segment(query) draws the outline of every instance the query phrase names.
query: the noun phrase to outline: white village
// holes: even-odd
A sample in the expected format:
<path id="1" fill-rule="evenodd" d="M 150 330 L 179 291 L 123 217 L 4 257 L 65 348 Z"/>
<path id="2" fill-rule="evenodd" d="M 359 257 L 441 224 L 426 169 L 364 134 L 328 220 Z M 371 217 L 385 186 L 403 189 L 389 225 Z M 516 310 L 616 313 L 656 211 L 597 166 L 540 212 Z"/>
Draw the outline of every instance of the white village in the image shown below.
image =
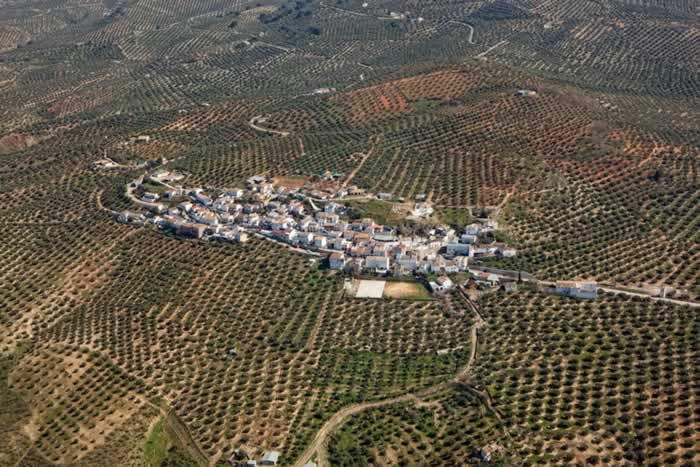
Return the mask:
<path id="1" fill-rule="evenodd" d="M 327 172 L 319 176 L 319 182 L 300 181 L 288 178 L 272 179 L 264 175 L 248 177 L 243 187 L 226 189 L 189 186 L 182 183 L 186 176 L 181 173 L 160 168 L 135 179 L 126 186 L 127 196 L 141 209 L 115 213 L 119 222 L 143 225 L 150 224 L 161 230 L 178 236 L 208 241 L 246 242 L 252 235 L 282 244 L 300 252 L 327 259 L 327 268 L 344 272 L 349 276 L 396 277 L 418 277 L 424 279 L 432 292 L 447 290 L 457 285 L 453 279 L 455 273 L 466 273 L 471 284 L 488 288 L 498 287 L 506 291 L 514 291 L 519 282 L 538 282 L 525 272 L 509 271 L 485 267 L 480 264 L 485 259 L 514 257 L 517 253 L 516 249 L 486 236 L 498 231 L 498 221 L 492 217 L 479 218 L 460 229 L 441 223 L 428 223 L 422 234 L 399 235 L 396 226 L 380 224 L 370 217 L 357 218 L 357 213 L 346 203 L 359 200 L 397 201 L 410 206 L 407 219 L 419 221 L 431 218 L 434 210 L 426 195 L 418 195 L 408 203 L 402 198 L 396 198 L 390 193 L 369 194 L 357 187 L 333 182 L 343 175 Z M 585 281 L 562 281 L 543 288 L 544 293 L 587 299 L 597 299 L 596 284 Z M 371 287 L 385 282 L 363 280 L 353 292 L 359 297 L 381 298 L 382 292 Z"/>

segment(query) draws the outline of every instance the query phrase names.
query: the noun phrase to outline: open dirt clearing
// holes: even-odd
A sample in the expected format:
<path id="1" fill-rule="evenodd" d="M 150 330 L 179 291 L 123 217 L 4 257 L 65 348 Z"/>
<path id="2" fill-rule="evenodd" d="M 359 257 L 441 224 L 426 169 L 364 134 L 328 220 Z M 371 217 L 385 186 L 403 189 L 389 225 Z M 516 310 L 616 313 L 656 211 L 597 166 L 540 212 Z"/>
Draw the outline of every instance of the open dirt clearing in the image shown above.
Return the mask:
<path id="1" fill-rule="evenodd" d="M 360 280 L 356 295 L 357 298 L 382 298 L 384 292 L 386 281 L 366 280 Z"/>
<path id="2" fill-rule="evenodd" d="M 284 176 L 273 177 L 273 184 L 276 186 L 283 186 L 289 188 L 295 189 L 303 187 L 306 182 L 308 181 L 309 177 L 296 176 L 292 177 Z"/>
<path id="3" fill-rule="evenodd" d="M 422 284 L 415 282 L 386 282 L 384 289 L 384 296 L 389 298 L 406 299 L 426 299 L 430 298 L 428 292 Z"/>

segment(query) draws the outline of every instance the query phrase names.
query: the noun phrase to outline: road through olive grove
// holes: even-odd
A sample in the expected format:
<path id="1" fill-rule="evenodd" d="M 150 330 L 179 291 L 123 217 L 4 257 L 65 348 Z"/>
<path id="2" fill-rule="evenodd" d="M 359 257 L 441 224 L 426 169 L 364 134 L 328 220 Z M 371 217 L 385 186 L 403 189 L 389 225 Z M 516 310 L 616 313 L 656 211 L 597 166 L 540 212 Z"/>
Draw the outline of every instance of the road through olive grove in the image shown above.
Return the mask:
<path id="1" fill-rule="evenodd" d="M 471 328 L 471 345 L 469 358 L 465 366 L 451 379 L 417 392 L 382 400 L 355 404 L 344 408 L 335 413 L 319 430 L 311 443 L 293 465 L 297 467 L 301 467 L 312 459 L 316 453 L 324 449 L 328 439 L 349 417 L 370 409 L 411 401 L 416 401 L 434 394 L 446 388 L 452 384 L 463 382 L 470 373 L 476 361 L 478 345 L 478 331 L 486 324 L 472 301 L 468 300 L 468 304 L 475 316 L 475 321 Z"/>

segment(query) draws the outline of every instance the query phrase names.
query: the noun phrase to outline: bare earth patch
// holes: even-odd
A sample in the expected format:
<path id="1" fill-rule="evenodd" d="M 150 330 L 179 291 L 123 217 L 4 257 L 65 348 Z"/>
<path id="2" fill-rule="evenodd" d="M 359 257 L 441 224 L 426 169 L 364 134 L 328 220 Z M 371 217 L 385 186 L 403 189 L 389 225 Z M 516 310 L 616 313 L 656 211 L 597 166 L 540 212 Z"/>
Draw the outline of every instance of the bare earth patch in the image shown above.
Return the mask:
<path id="1" fill-rule="evenodd" d="M 415 282 L 386 282 L 384 289 L 384 296 L 389 298 L 404 299 L 426 299 L 430 298 L 428 292 L 422 284 Z"/>
<path id="2" fill-rule="evenodd" d="M 4 154 L 22 150 L 30 147 L 40 142 L 42 139 L 36 136 L 17 133 L 11 133 L 0 138 L 0 154 Z"/>
<path id="3" fill-rule="evenodd" d="M 272 183 L 276 186 L 281 186 L 289 188 L 294 189 L 302 188 L 308 180 L 308 177 L 298 176 L 279 176 L 274 178 Z"/>
<path id="4" fill-rule="evenodd" d="M 360 280 L 356 295 L 357 298 L 382 298 L 382 297 L 386 283 L 385 281 L 369 280 Z"/>

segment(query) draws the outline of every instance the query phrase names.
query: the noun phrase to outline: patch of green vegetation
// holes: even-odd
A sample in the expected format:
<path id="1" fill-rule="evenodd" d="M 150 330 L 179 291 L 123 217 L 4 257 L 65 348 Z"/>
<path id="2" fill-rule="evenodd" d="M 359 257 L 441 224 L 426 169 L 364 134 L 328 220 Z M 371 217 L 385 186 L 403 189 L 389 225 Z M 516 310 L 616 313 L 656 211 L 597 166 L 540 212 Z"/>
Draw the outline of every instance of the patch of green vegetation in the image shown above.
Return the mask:
<path id="1" fill-rule="evenodd" d="M 437 99 L 425 99 L 421 100 L 411 103 L 412 106 L 415 111 L 420 112 L 430 111 L 435 109 L 439 107 L 442 103 L 442 101 Z"/>
<path id="2" fill-rule="evenodd" d="M 436 210 L 436 215 L 440 222 L 446 224 L 455 229 L 462 229 L 471 222 L 471 216 L 469 210 L 465 208 L 441 208 Z"/>
<path id="3" fill-rule="evenodd" d="M 361 446 L 356 436 L 346 431 L 342 431 L 333 435 L 329 444 L 329 460 L 332 465 L 343 466 L 364 466 L 369 465 L 367 461 L 371 456 L 370 452 L 366 447 Z"/>
<path id="4" fill-rule="evenodd" d="M 429 281 L 436 281 L 440 276 L 437 274 L 433 272 L 425 272 L 424 274 L 425 278 Z"/>
<path id="5" fill-rule="evenodd" d="M 169 189 L 168 188 L 162 184 L 156 183 L 149 181 L 144 181 L 143 186 L 144 191 L 149 192 L 150 192 L 161 194 Z"/>
<path id="6" fill-rule="evenodd" d="M 166 456 L 160 465 L 162 467 L 193 467 L 198 465 L 188 454 L 181 449 L 173 445 L 171 448 L 167 450 Z"/>
<path id="7" fill-rule="evenodd" d="M 405 220 L 401 215 L 393 211 L 393 203 L 379 200 L 353 200 L 345 203 L 349 208 L 349 216 L 351 220 L 355 220 L 367 217 L 371 218 L 380 224 L 387 225 L 395 225 L 400 223 Z"/>
<path id="8" fill-rule="evenodd" d="M 421 284 L 416 284 L 415 292 L 409 296 L 404 297 L 405 299 L 414 300 L 432 300 L 433 298 L 425 287 Z"/>
<path id="9" fill-rule="evenodd" d="M 168 449 L 170 442 L 169 438 L 164 429 L 163 425 L 163 421 L 161 418 L 155 425 L 151 431 L 147 440 L 144 446 L 144 458 L 146 466 L 158 467 L 162 465 L 172 465 L 168 463 L 164 463 L 164 461 L 168 456 L 169 452 Z"/>
<path id="10" fill-rule="evenodd" d="M 498 231 L 493 231 L 484 233 L 479 235 L 479 243 L 503 243 L 510 246 L 514 246 L 515 244 L 514 240 L 506 233 L 500 230 Z"/>
<path id="11" fill-rule="evenodd" d="M 18 429 L 23 420 L 30 416 L 30 408 L 19 392 L 12 388 L 8 383 L 8 376 L 13 367 L 24 351 L 21 347 L 13 353 L 0 356 L 0 424 L 3 428 L 0 432 L 0 458 L 9 459 L 15 454 L 12 450 L 13 442 L 9 438 L 16 429 Z"/>

